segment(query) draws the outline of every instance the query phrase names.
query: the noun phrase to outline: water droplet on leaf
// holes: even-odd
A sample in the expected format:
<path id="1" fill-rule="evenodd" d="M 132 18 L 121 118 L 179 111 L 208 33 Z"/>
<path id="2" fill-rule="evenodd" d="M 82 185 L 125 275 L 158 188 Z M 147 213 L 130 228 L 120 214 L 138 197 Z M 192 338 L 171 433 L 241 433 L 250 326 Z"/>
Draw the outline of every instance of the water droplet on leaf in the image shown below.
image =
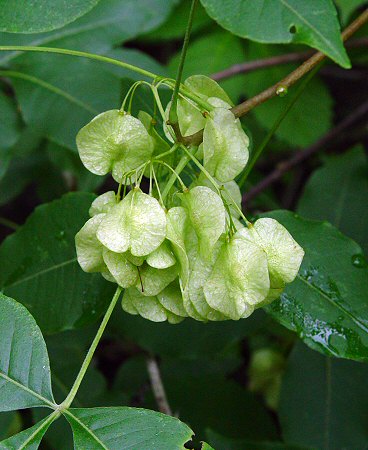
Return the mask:
<path id="1" fill-rule="evenodd" d="M 352 263 L 355 267 L 359 268 L 363 268 L 363 267 L 367 266 L 367 263 L 364 256 L 362 254 L 358 254 L 353 256 L 352 257 Z"/>

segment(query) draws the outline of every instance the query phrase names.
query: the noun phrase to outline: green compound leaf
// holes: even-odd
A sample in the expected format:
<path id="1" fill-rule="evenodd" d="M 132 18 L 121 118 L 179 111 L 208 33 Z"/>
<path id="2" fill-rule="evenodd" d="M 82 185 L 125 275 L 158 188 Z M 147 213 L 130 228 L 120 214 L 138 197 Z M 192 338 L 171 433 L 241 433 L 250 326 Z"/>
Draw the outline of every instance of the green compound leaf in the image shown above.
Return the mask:
<path id="1" fill-rule="evenodd" d="M 53 421 L 54 421 L 56 417 L 50 416 L 39 422 L 30 428 L 23 431 L 1 442 L 0 443 L 0 450 L 37 450 L 39 446 L 44 435 Z"/>
<path id="2" fill-rule="evenodd" d="M 95 196 L 87 193 L 74 193 L 65 195 L 62 199 L 37 207 L 23 226 L 3 242 L 0 248 L 0 286 L 4 294 L 17 298 L 30 310 L 43 332 L 49 333 L 81 326 L 95 321 L 104 310 L 112 295 L 113 288 L 98 274 L 87 274 L 82 271 L 77 261 L 74 238 L 88 217 L 88 210 Z"/>
<path id="3" fill-rule="evenodd" d="M 113 208 L 110 211 L 103 219 L 97 231 L 97 236 L 101 243 L 106 246 L 109 250 L 120 253 L 130 250 L 133 256 L 144 256 L 149 254 L 158 248 L 164 240 L 166 235 L 166 216 L 164 210 L 156 199 L 144 193 L 140 189 L 136 188 L 127 194 L 121 202 Z"/>
<path id="4" fill-rule="evenodd" d="M 368 161 L 363 148 L 359 146 L 341 155 L 326 158 L 323 166 L 315 171 L 308 180 L 298 204 L 297 212 L 307 218 L 319 220 L 327 220 L 341 231 L 359 243 L 368 255 L 368 238 L 367 234 L 368 212 L 368 176 Z"/>
<path id="5" fill-rule="evenodd" d="M 197 236 L 201 255 L 210 257 L 213 248 L 221 235 L 225 229 L 225 209 L 221 198 L 209 188 L 202 186 L 198 186 L 180 195 L 184 207 L 188 215 L 188 219 Z"/>
<path id="6" fill-rule="evenodd" d="M 67 413 L 67 418 L 73 429 L 75 450 L 101 450 L 119 450 L 123 449 L 138 450 L 151 450 L 155 449 L 166 450 L 182 450 L 186 442 L 190 440 L 193 433 L 189 427 L 175 418 L 156 412 L 139 408 L 119 407 L 112 408 L 70 409 Z"/>
<path id="7" fill-rule="evenodd" d="M 24 0 L 0 0 L 0 31 L 15 33 L 38 33 L 58 29 L 84 15 L 95 6 L 100 0 L 69 0 L 67 7 L 64 0 L 55 0 L 51 3 L 47 0 L 35 0 L 31 2 Z"/>
<path id="8" fill-rule="evenodd" d="M 117 182 L 123 181 L 123 175 L 133 170 L 149 160 L 154 148 L 153 141 L 141 121 L 131 115 L 123 113 L 118 110 L 110 110 L 100 114 L 80 130 L 77 136 L 77 145 L 80 157 L 83 163 L 88 170 L 97 175 L 104 175 L 111 171 L 114 178 Z"/>
<path id="9" fill-rule="evenodd" d="M 34 319 L 24 306 L 7 296 L 0 294 L 0 393 L 0 411 L 8 411 L 32 407 L 45 406 L 54 406 L 54 401 L 51 386 L 50 369 L 49 360 L 45 343 L 41 332 Z"/>
<path id="10" fill-rule="evenodd" d="M 303 341 L 312 348 L 326 354 L 351 359 L 368 360 L 368 305 L 366 300 L 368 295 L 368 266 L 363 257 L 361 248 L 353 241 L 342 234 L 328 223 L 306 220 L 288 211 L 276 211 L 265 214 L 274 218 L 284 225 L 305 251 L 303 262 L 295 281 L 287 286 L 282 296 L 266 309 L 275 319 L 288 328 L 297 332 Z"/>
<path id="11" fill-rule="evenodd" d="M 303 0 L 255 0 L 251 2 L 247 0 L 201 0 L 209 15 L 226 29 L 241 37 L 264 43 L 303 43 L 320 50 L 346 69 L 350 67 L 350 63 L 342 42 L 336 9 L 330 0 L 311 0 L 307 2 Z"/>
<path id="12" fill-rule="evenodd" d="M 279 409 L 279 414 L 284 440 L 307 449 L 340 449 L 353 450 L 366 448 L 368 440 L 368 432 L 365 416 L 368 406 L 368 386 L 366 382 L 368 375 L 368 365 L 351 361 L 323 356 L 298 342 L 291 352 L 286 368 L 281 389 Z"/>

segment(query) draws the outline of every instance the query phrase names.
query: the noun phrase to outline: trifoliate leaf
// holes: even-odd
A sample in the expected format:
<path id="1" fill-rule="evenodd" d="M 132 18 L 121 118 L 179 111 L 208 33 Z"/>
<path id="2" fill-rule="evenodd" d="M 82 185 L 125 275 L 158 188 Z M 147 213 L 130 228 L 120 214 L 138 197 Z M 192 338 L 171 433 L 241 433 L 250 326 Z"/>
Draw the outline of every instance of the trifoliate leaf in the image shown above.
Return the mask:
<path id="1" fill-rule="evenodd" d="M 166 234 L 166 216 L 164 210 L 156 199 L 142 192 L 139 188 L 135 188 L 117 205 L 111 209 L 109 213 L 103 219 L 97 231 L 97 236 L 101 243 L 106 246 L 109 250 L 119 253 L 123 253 L 130 249 L 131 254 L 135 256 L 143 256 L 149 254 L 159 247 L 165 238 Z"/>
<path id="2" fill-rule="evenodd" d="M 137 267 L 132 264 L 127 258 L 125 254 L 113 252 L 105 248 L 103 252 L 103 258 L 109 271 L 112 275 L 118 284 L 123 288 L 127 288 L 135 285 L 138 279 L 138 271 Z"/>
<path id="3" fill-rule="evenodd" d="M 136 118 L 128 114 L 122 113 L 118 110 L 110 110 L 100 114 L 79 131 L 77 138 L 77 145 L 80 157 L 86 168 L 96 175 L 104 175 L 111 171 L 114 178 L 117 182 L 123 181 L 123 175 L 130 171 L 135 169 L 148 160 L 151 156 L 154 148 L 152 139 L 149 135 L 143 124 Z"/>
<path id="4" fill-rule="evenodd" d="M 159 247 L 147 256 L 146 261 L 148 265 L 154 268 L 160 269 L 164 269 L 172 266 L 176 263 L 176 259 L 169 245 L 168 241 L 164 241 Z"/>
<path id="5" fill-rule="evenodd" d="M 168 286 L 162 291 L 157 295 L 157 298 L 163 307 L 168 311 L 177 316 L 183 317 L 187 317 L 186 311 L 183 305 L 183 300 L 181 291 L 179 285 L 177 281 L 175 281 Z"/>
<path id="6" fill-rule="evenodd" d="M 183 205 L 187 212 L 190 223 L 194 229 L 198 238 L 199 247 L 201 255 L 205 257 L 210 257 L 212 250 L 214 246 L 225 229 L 225 209 L 221 198 L 209 188 L 202 186 L 198 186 L 180 195 Z"/>
<path id="7" fill-rule="evenodd" d="M 184 288 L 186 284 L 189 272 L 189 262 L 185 244 L 185 234 L 188 226 L 188 222 L 186 210 L 182 207 L 172 207 L 167 213 L 167 238 L 171 243 L 175 255 L 180 265 L 180 278 Z"/>
<path id="8" fill-rule="evenodd" d="M 106 267 L 103 257 L 103 246 L 96 236 L 97 230 L 105 216 L 105 214 L 98 214 L 87 221 L 80 231 L 76 234 L 75 239 L 76 248 L 78 263 L 85 272 L 96 272 L 103 271 Z"/>
<path id="9" fill-rule="evenodd" d="M 248 160 L 249 156 L 248 148 L 249 144 L 249 139 L 241 127 L 239 119 L 236 119 L 232 112 L 224 108 L 215 108 L 207 119 L 204 130 L 203 139 L 204 167 L 210 172 L 210 174 L 222 182 L 232 181 L 244 168 Z"/>
<path id="10" fill-rule="evenodd" d="M 93 201 L 89 210 L 89 215 L 92 217 L 98 214 L 105 213 L 109 212 L 112 207 L 115 206 L 117 202 L 116 197 L 114 191 L 109 191 L 99 196 Z"/>
<path id="11" fill-rule="evenodd" d="M 140 278 L 136 284 L 136 288 L 145 296 L 155 296 L 161 292 L 165 288 L 176 278 L 178 274 L 178 270 L 177 266 L 173 266 L 165 269 L 158 269 L 145 265 L 140 268 Z"/>
<path id="12" fill-rule="evenodd" d="M 260 218 L 253 225 L 240 231 L 243 236 L 250 237 L 253 242 L 257 244 L 263 249 L 267 256 L 271 288 L 274 289 L 280 289 L 284 288 L 286 283 L 292 282 L 295 278 L 298 272 L 304 256 L 304 251 L 300 245 L 296 242 L 286 228 L 273 218 Z"/>
<path id="13" fill-rule="evenodd" d="M 264 251 L 257 245 L 252 243 L 237 232 L 230 241 L 222 246 L 210 277 L 204 285 L 204 292 L 208 305 L 234 320 L 249 316 L 253 311 L 255 306 L 266 298 L 270 286 L 268 270 L 267 257 Z"/>
<path id="14" fill-rule="evenodd" d="M 166 320 L 167 316 L 165 308 L 161 305 L 157 298 L 153 296 L 144 296 L 135 288 L 128 288 L 124 293 L 122 301 L 122 308 L 127 312 L 131 314 L 139 314 L 144 318 L 156 322 L 162 322 Z"/>

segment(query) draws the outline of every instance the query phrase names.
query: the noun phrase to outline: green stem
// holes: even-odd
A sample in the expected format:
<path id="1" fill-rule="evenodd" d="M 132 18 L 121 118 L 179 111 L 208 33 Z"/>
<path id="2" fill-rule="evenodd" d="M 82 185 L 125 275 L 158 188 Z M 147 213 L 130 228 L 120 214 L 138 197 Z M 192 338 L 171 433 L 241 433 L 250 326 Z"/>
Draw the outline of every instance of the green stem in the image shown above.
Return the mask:
<path id="1" fill-rule="evenodd" d="M 60 54 L 79 57 L 82 57 L 107 63 L 119 66 L 124 68 L 141 74 L 151 79 L 157 79 L 158 75 L 133 65 L 117 60 L 113 58 L 107 57 L 101 55 L 80 51 L 61 48 L 46 47 L 26 46 L 0 46 L 0 51 L 23 51 L 38 52 Z"/>
<path id="2" fill-rule="evenodd" d="M 175 173 L 176 174 L 172 173 L 167 183 L 166 184 L 162 193 L 162 200 L 164 201 L 167 196 L 168 195 L 171 188 L 174 184 L 177 178 L 188 163 L 190 159 L 187 155 L 184 155 L 180 160 L 175 169 Z"/>
<path id="3" fill-rule="evenodd" d="M 19 227 L 19 225 L 12 221 L 2 217 L 0 217 L 0 225 L 2 225 L 13 230 L 17 230 Z"/>
<path id="4" fill-rule="evenodd" d="M 238 184 L 241 189 L 244 185 L 246 180 L 250 172 L 266 147 L 281 124 L 289 112 L 300 97 L 302 93 L 303 93 L 309 82 L 319 69 L 321 64 L 317 65 L 301 83 L 293 96 L 287 105 L 283 110 L 264 139 L 252 155 L 244 171 Z"/>
<path id="5" fill-rule="evenodd" d="M 187 24 L 181 55 L 174 88 L 169 115 L 169 120 L 172 127 L 178 123 L 177 108 L 177 101 L 181 82 L 184 64 L 190 37 L 194 15 L 195 8 L 198 0 L 192 0 L 191 7 Z"/>
<path id="6" fill-rule="evenodd" d="M 187 155 L 201 171 L 209 180 L 216 190 L 219 196 L 223 199 L 222 194 L 221 196 L 221 191 L 216 181 L 209 173 L 193 154 L 191 154 L 189 150 L 183 145 L 180 146 L 184 150 Z M 233 205 L 237 210 L 247 225 L 247 226 L 251 226 L 251 222 L 246 218 L 242 211 L 236 203 L 232 197 L 228 189 L 223 185 L 222 184 L 222 189 L 227 193 L 233 204 Z"/>
<path id="7" fill-rule="evenodd" d="M 70 392 L 64 402 L 60 405 L 60 409 L 63 410 L 69 408 L 73 401 L 76 395 L 89 366 L 93 357 L 95 351 L 98 345 L 109 320 L 119 298 L 122 289 L 118 287 L 106 312 L 100 326 L 94 339 L 90 347 L 75 381 L 72 387 Z"/>

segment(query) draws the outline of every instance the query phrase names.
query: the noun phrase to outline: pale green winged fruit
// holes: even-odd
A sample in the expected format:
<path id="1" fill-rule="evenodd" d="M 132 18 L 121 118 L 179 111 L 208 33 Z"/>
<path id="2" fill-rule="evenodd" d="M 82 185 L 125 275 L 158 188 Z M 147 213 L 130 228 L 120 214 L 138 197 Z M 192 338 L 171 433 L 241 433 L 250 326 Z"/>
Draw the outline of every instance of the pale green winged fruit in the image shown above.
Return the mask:
<path id="1" fill-rule="evenodd" d="M 169 245 L 168 241 L 165 240 L 159 247 L 147 256 L 146 261 L 148 265 L 154 268 L 159 269 L 163 269 L 168 268 L 172 266 L 176 263 L 176 259 Z"/>
<path id="2" fill-rule="evenodd" d="M 166 236 L 166 216 L 164 210 L 156 199 L 142 192 L 139 188 L 135 188 L 126 195 L 122 201 L 111 209 L 103 219 L 97 231 L 97 237 L 102 244 L 112 251 L 118 253 L 123 253 L 129 250 L 133 256 L 144 256 L 149 254 L 158 248 L 164 240 Z"/>
<path id="3" fill-rule="evenodd" d="M 186 211 L 183 207 L 172 207 L 167 213 L 167 238 L 171 244 L 175 255 L 180 265 L 180 278 L 183 285 L 185 288 L 189 274 L 189 262 L 185 242 L 185 236 L 188 225 L 188 217 Z"/>
<path id="4" fill-rule="evenodd" d="M 110 212 L 111 208 L 117 204 L 117 200 L 114 191 L 109 191 L 99 196 L 93 201 L 89 210 L 89 215 L 92 217 L 98 214 Z"/>
<path id="5" fill-rule="evenodd" d="M 218 241 L 215 246 L 210 259 L 203 259 L 196 248 L 192 248 L 189 254 L 190 265 L 190 269 L 186 295 L 192 307 L 195 311 L 203 320 L 220 321 L 229 319 L 229 317 L 214 309 L 207 303 L 203 288 L 206 282 L 212 273 L 213 267 L 223 243 L 222 241 Z M 192 308 L 190 312 L 194 312 Z"/>
<path id="6" fill-rule="evenodd" d="M 124 253 L 116 253 L 104 248 L 103 253 L 103 258 L 105 263 L 107 267 L 119 286 L 123 288 L 127 288 L 133 286 L 137 283 L 138 279 L 138 268 L 129 261 Z"/>
<path id="7" fill-rule="evenodd" d="M 264 304 L 269 303 L 280 295 L 286 284 L 292 282 L 295 278 L 298 272 L 304 256 L 304 251 L 300 245 L 296 242 L 286 228 L 273 218 L 259 218 L 251 227 L 242 229 L 239 233 L 247 239 L 257 244 L 263 249 L 267 256 L 270 279 L 270 293 Z"/>
<path id="8" fill-rule="evenodd" d="M 221 106 L 229 109 L 232 105 L 232 102 L 224 90 L 219 86 L 217 82 L 204 75 L 194 75 L 187 78 L 183 84 L 183 88 L 188 90 L 192 93 L 196 95 L 201 99 L 214 106 Z M 199 107 L 195 104 L 193 100 L 179 96 L 177 104 L 177 110 L 179 126 L 182 136 L 188 136 L 201 130 L 205 127 L 206 119 Z M 167 128 L 166 124 L 164 124 L 164 129 L 166 137 L 173 143 L 173 139 Z M 171 104 L 170 101 L 166 108 L 166 117 L 168 117 Z"/>
<path id="9" fill-rule="evenodd" d="M 237 183 L 233 180 L 224 183 L 219 181 L 215 179 L 217 185 L 221 192 L 223 199 L 229 207 L 231 215 L 236 218 L 239 218 L 240 216 L 239 210 L 241 210 L 242 195 L 239 187 Z M 192 183 L 191 187 L 198 186 L 205 186 L 216 192 L 216 188 L 210 180 L 202 173 L 198 177 L 198 179 Z"/>
<path id="10" fill-rule="evenodd" d="M 103 257 L 103 246 L 96 236 L 97 230 L 105 216 L 105 214 L 98 214 L 87 221 L 77 234 L 76 233 L 75 239 L 77 258 L 79 264 L 84 271 L 89 273 L 98 272 L 105 269 L 106 266 Z"/>
<path id="11" fill-rule="evenodd" d="M 147 265 L 143 265 L 140 269 L 140 277 L 136 284 L 136 288 L 140 291 L 143 296 L 154 296 L 160 293 L 164 289 L 172 282 L 173 282 L 178 275 L 178 270 L 177 266 L 172 266 L 168 268 L 164 269 L 158 269 L 151 267 Z"/>
<path id="12" fill-rule="evenodd" d="M 183 305 L 183 300 L 181 291 L 177 280 L 168 286 L 157 295 L 157 299 L 166 310 L 170 312 L 176 316 L 184 318 L 188 316 Z"/>
<path id="13" fill-rule="evenodd" d="M 205 297 L 207 302 L 211 307 L 234 320 L 247 317 L 252 313 L 256 306 L 264 300 L 268 294 L 270 286 L 268 270 L 267 257 L 265 253 L 258 245 L 254 244 L 237 232 L 229 241 L 223 244 L 211 274 L 205 283 L 203 288 Z"/>
<path id="14" fill-rule="evenodd" d="M 108 269 L 103 258 L 103 246 L 96 237 L 96 233 L 99 226 L 106 214 L 97 214 L 97 215 L 88 220 L 78 233 L 76 234 L 75 239 L 77 258 L 79 264 L 83 271 L 88 272 L 86 273 L 100 272 L 104 278 L 111 282 L 116 282 L 113 276 Z"/>
<path id="15" fill-rule="evenodd" d="M 127 312 L 134 315 L 140 314 L 144 318 L 156 322 L 162 322 L 167 320 L 171 323 L 178 323 L 182 321 L 183 317 L 174 314 L 162 306 L 162 305 L 156 296 L 143 296 L 136 288 L 129 288 L 124 293 L 122 301 L 122 308 Z"/>
<path id="16" fill-rule="evenodd" d="M 248 162 L 249 154 L 248 148 L 249 146 L 249 139 L 243 130 L 239 121 L 230 110 L 220 107 L 214 109 L 210 114 L 206 121 L 203 134 L 203 142 L 202 146 L 204 167 L 209 171 L 209 173 L 221 182 L 227 182 L 233 180 L 244 168 Z"/>
<path id="17" fill-rule="evenodd" d="M 154 148 L 153 141 L 141 121 L 128 114 L 120 112 L 119 110 L 112 110 L 101 113 L 79 131 L 76 141 L 80 157 L 83 163 L 88 170 L 97 175 L 104 175 L 112 171 L 113 178 L 118 182 L 122 182 L 124 174 L 137 168 L 150 159 Z"/>
<path id="18" fill-rule="evenodd" d="M 190 224 L 194 229 L 197 236 L 201 255 L 205 257 L 210 257 L 213 248 L 223 232 L 225 231 L 225 225 L 226 213 L 221 197 L 207 187 L 202 186 L 198 186 L 180 195 L 183 206 L 186 210 Z"/>

